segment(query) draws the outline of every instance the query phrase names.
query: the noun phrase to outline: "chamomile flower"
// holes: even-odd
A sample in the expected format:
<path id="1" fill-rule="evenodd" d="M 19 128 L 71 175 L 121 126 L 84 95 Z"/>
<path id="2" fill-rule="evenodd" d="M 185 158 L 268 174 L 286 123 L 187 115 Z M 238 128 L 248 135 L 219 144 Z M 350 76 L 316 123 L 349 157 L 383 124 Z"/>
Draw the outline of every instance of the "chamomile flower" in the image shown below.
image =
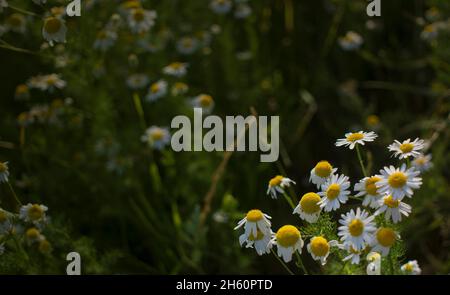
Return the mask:
<path id="1" fill-rule="evenodd" d="M 421 173 L 413 167 L 407 169 L 406 164 L 402 164 L 401 168 L 395 168 L 394 166 L 386 167 L 380 171 L 382 179 L 376 183 L 379 193 L 384 195 L 387 194 L 392 195 L 394 200 L 401 200 L 404 196 L 411 197 L 413 194 L 413 189 L 417 189 L 421 186 L 422 182 L 422 178 L 417 176 Z"/>
<path id="2" fill-rule="evenodd" d="M 146 130 L 144 135 L 141 138 L 142 141 L 146 143 L 151 147 L 157 150 L 161 150 L 167 145 L 170 143 L 171 135 L 170 137 L 169 129 L 165 127 L 151 126 Z"/>
<path id="3" fill-rule="evenodd" d="M 355 197 L 365 196 L 363 200 L 362 205 L 366 207 L 368 206 L 371 208 L 378 208 L 378 202 L 381 197 L 382 196 L 378 193 L 378 189 L 376 183 L 381 180 L 381 176 L 375 175 L 376 176 L 366 177 L 362 179 L 354 186 L 354 190 L 358 192 Z"/>
<path id="4" fill-rule="evenodd" d="M 175 83 L 174 83 L 171 89 L 171 91 L 172 95 L 177 96 L 181 95 L 186 93 L 189 89 L 188 85 L 182 82 L 177 82 Z"/>
<path id="5" fill-rule="evenodd" d="M 6 9 L 8 6 L 8 2 L 5 0 L 0 0 L 0 13 L 2 13 L 5 7 Z"/>
<path id="6" fill-rule="evenodd" d="M 7 30 L 12 31 L 18 33 L 25 33 L 26 27 L 26 19 L 23 14 L 16 13 L 12 13 L 14 14 L 9 15 L 6 20 L 5 22 L 5 26 Z"/>
<path id="7" fill-rule="evenodd" d="M 155 11 L 151 10 L 146 10 L 142 8 L 134 8 L 129 11 L 128 20 L 128 24 L 132 32 L 138 34 L 144 33 L 148 31 L 153 27 L 155 23 L 155 19 L 157 18 L 157 14 Z"/>
<path id="8" fill-rule="evenodd" d="M 389 253 L 390 249 L 400 237 L 398 233 L 391 228 L 385 227 L 380 227 L 376 232 L 374 235 L 371 243 L 372 251 L 380 253 L 383 256 L 387 256 Z"/>
<path id="9" fill-rule="evenodd" d="M 9 173 L 8 162 L 0 162 L 0 183 L 4 183 L 8 182 Z"/>
<path id="10" fill-rule="evenodd" d="M 311 170 L 310 175 L 310 179 L 308 180 L 317 186 L 317 188 L 320 188 L 322 184 L 324 184 L 337 170 L 337 168 L 333 168 L 331 164 L 327 161 L 321 161 L 316 164 L 316 166 Z"/>
<path id="11" fill-rule="evenodd" d="M 343 225 L 338 228 L 339 232 L 338 233 L 344 243 L 344 244 L 348 244 L 356 250 L 361 250 L 365 248 L 367 244 L 371 243 L 371 236 L 376 229 L 373 221 L 375 216 L 369 216 L 369 213 L 364 210 L 361 210 L 358 206 L 356 213 L 353 209 L 346 214 L 341 215 L 342 219 L 339 220 L 339 223 Z"/>
<path id="12" fill-rule="evenodd" d="M 426 41 L 430 41 L 436 38 L 438 38 L 437 37 L 439 33 L 439 26 L 436 24 L 438 23 L 433 23 L 426 25 L 423 29 L 420 35 L 421 38 Z"/>
<path id="13" fill-rule="evenodd" d="M 147 100 L 150 101 L 154 101 L 166 95 L 167 93 L 167 82 L 163 80 L 159 80 L 151 85 L 148 93 L 146 97 Z"/>
<path id="14" fill-rule="evenodd" d="M 346 50 L 347 51 L 351 51 L 359 49 L 363 43 L 363 38 L 357 33 L 352 31 L 348 31 L 345 36 L 339 38 L 338 42 L 342 49 Z"/>
<path id="15" fill-rule="evenodd" d="M 24 235 L 28 244 L 31 244 L 36 243 L 40 241 L 44 238 L 39 230 L 40 229 L 34 228 L 36 227 L 31 227 L 25 231 Z"/>
<path id="16" fill-rule="evenodd" d="M 67 27 L 66 27 L 64 19 L 63 19 L 59 17 L 53 17 L 53 16 L 45 19 L 44 24 L 42 30 L 42 34 L 45 40 L 49 42 L 50 46 L 53 46 L 55 42 L 61 43 L 65 43 L 66 41 L 66 37 Z"/>
<path id="17" fill-rule="evenodd" d="M 424 149 L 425 145 L 425 141 L 417 138 L 413 141 L 409 139 L 408 139 L 402 142 L 395 140 L 394 143 L 388 146 L 389 151 L 390 151 L 394 152 L 394 156 L 399 157 L 399 159 L 405 159 L 409 157 L 413 157 L 414 158 L 420 155 L 421 154 L 421 150 Z"/>
<path id="18" fill-rule="evenodd" d="M 377 138 L 377 134 L 374 133 L 376 132 L 370 131 L 372 132 L 368 132 L 358 131 L 360 132 L 350 133 L 352 132 L 348 133 L 345 134 L 345 138 L 341 139 L 338 139 L 335 145 L 339 147 L 340 146 L 348 146 L 351 150 L 354 149 L 356 144 L 365 145 L 365 142 L 371 142 Z"/>
<path id="19" fill-rule="evenodd" d="M 431 154 L 425 155 L 421 154 L 415 158 L 412 162 L 412 165 L 416 170 L 421 172 L 422 173 L 427 171 L 433 167 L 433 163 L 431 162 L 432 156 Z"/>
<path id="20" fill-rule="evenodd" d="M 174 62 L 168 65 L 163 68 L 163 73 L 167 75 L 173 76 L 179 78 L 185 76 L 187 72 L 187 63 L 178 62 Z"/>
<path id="21" fill-rule="evenodd" d="M 209 5 L 212 11 L 216 13 L 217 14 L 225 14 L 229 12 L 231 10 L 232 6 L 232 1 L 230 0 L 212 0 Z"/>
<path id="22" fill-rule="evenodd" d="M 256 238 L 259 230 L 263 235 L 271 235 L 271 227 L 270 216 L 257 209 L 254 209 L 249 211 L 243 219 L 239 221 L 237 226 L 233 229 L 235 230 L 240 228 L 244 225 L 244 237 L 241 239 L 248 239 L 251 235 Z"/>
<path id="23" fill-rule="evenodd" d="M 285 193 L 284 189 L 289 186 L 293 184 L 295 185 L 294 181 L 286 177 L 280 176 L 282 175 L 278 175 L 274 177 L 269 181 L 268 188 L 266 194 L 271 196 L 273 199 L 277 199 L 278 194 L 283 194 Z"/>
<path id="24" fill-rule="evenodd" d="M 367 266 L 366 271 L 368 275 L 381 275 L 381 255 L 378 253 L 374 251 L 368 254 L 366 259 L 369 262 Z"/>
<path id="25" fill-rule="evenodd" d="M 198 40 L 191 37 L 184 37 L 180 39 L 179 39 L 176 45 L 177 51 L 182 54 L 187 55 L 194 53 L 198 46 Z"/>
<path id="26" fill-rule="evenodd" d="M 240 19 L 244 19 L 251 15 L 252 11 L 251 7 L 248 4 L 244 3 L 240 3 L 235 7 L 234 16 L 235 18 Z"/>
<path id="27" fill-rule="evenodd" d="M 403 265 L 401 267 L 402 272 L 403 272 L 408 275 L 419 275 L 421 274 L 421 270 L 418 264 L 417 260 L 412 260 L 414 261 L 410 261 Z"/>
<path id="28" fill-rule="evenodd" d="M 269 233 L 271 234 L 265 234 L 263 233 L 259 230 L 257 230 L 257 235 L 255 236 L 251 233 L 247 238 L 245 233 L 240 236 L 239 238 L 239 242 L 242 247 L 244 243 L 246 244 L 246 248 L 253 248 L 254 245 L 254 247 L 258 255 L 268 254 L 273 246 L 271 242 L 272 235 L 275 233 L 271 232 Z"/>
<path id="29" fill-rule="evenodd" d="M 12 224 L 11 220 L 12 214 L 2 209 L 0 209 L 0 235 L 3 235 L 10 232 L 12 229 Z"/>
<path id="30" fill-rule="evenodd" d="M 375 215 L 379 215 L 380 214 L 385 213 L 385 219 L 387 220 L 392 219 L 393 223 L 397 223 L 401 221 L 403 215 L 408 216 L 411 212 L 411 206 L 397 199 L 397 200 L 392 197 L 392 195 L 387 195 L 383 197 L 383 198 L 379 200 L 379 208 L 376 210 Z"/>
<path id="31" fill-rule="evenodd" d="M 283 225 L 277 232 L 273 237 L 271 243 L 277 245 L 277 252 L 278 256 L 283 258 L 286 263 L 292 260 L 292 256 L 297 250 L 301 254 L 304 243 L 304 241 L 302 240 L 300 231 L 294 226 L 290 225 Z"/>
<path id="32" fill-rule="evenodd" d="M 338 246 L 339 248 L 347 251 L 348 253 L 348 255 L 342 259 L 342 261 L 346 261 L 350 260 L 351 264 L 359 264 L 360 262 L 360 257 L 362 254 L 364 250 L 357 250 L 352 246 L 348 244 L 339 244 Z"/>
<path id="33" fill-rule="evenodd" d="M 139 73 L 138 73 L 130 75 L 127 79 L 127 85 L 130 89 L 134 90 L 138 90 L 143 88 L 146 87 L 149 82 L 147 75 Z"/>
<path id="34" fill-rule="evenodd" d="M 210 113 L 214 107 L 214 101 L 211 95 L 205 94 L 200 94 L 193 98 L 191 102 L 193 107 L 196 108 L 202 108 L 203 112 L 206 114 Z"/>
<path id="35" fill-rule="evenodd" d="M 294 209 L 293 214 L 299 214 L 300 218 L 310 223 L 315 223 L 319 219 L 320 213 L 322 209 L 319 204 L 321 200 L 320 196 L 314 192 L 310 192 L 303 195 L 298 204 Z"/>
<path id="36" fill-rule="evenodd" d="M 29 222 L 35 224 L 35 225 L 39 225 L 46 222 L 47 221 L 46 212 L 48 209 L 47 207 L 43 205 L 27 203 L 29 204 L 25 205 L 24 205 L 20 208 L 19 213 L 19 218 L 25 221 L 25 222 Z"/>
<path id="37" fill-rule="evenodd" d="M 337 246 L 338 242 L 334 240 L 328 242 L 324 237 L 320 236 L 316 236 L 312 238 L 311 238 L 310 242 L 307 246 L 307 250 L 311 255 L 314 260 L 320 261 L 322 265 L 326 265 L 326 260 L 330 252 L 330 248 L 333 246 Z"/>
<path id="38" fill-rule="evenodd" d="M 97 38 L 95 39 L 93 47 L 101 51 L 105 51 L 112 47 L 115 43 L 117 39 L 117 34 L 115 31 L 104 29 L 106 30 L 102 30 L 97 33 Z"/>
<path id="39" fill-rule="evenodd" d="M 328 212 L 336 210 L 340 207 L 340 203 L 345 204 L 348 200 L 348 195 L 350 195 L 350 191 L 348 189 L 350 186 L 349 178 L 343 174 L 341 175 L 332 175 L 321 187 L 322 191 L 317 194 L 323 197 L 320 203 L 320 207 L 324 209 L 325 212 Z"/>

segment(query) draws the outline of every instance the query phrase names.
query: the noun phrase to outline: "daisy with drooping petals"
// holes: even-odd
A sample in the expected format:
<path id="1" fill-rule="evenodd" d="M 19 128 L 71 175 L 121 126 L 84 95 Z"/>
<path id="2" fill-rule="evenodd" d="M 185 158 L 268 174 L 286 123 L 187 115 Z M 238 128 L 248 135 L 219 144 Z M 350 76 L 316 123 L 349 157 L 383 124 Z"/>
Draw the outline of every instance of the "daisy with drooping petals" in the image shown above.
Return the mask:
<path id="1" fill-rule="evenodd" d="M 324 209 L 325 212 L 328 212 L 336 210 L 339 208 L 341 203 L 344 204 L 348 201 L 348 195 L 350 195 L 350 191 L 348 189 L 350 186 L 350 182 L 348 181 L 348 177 L 342 174 L 343 175 L 333 175 L 321 186 L 323 190 L 317 194 L 323 197 L 320 203 L 320 207 Z"/>
<path id="2" fill-rule="evenodd" d="M 131 9 L 128 16 L 128 24 L 132 32 L 138 34 L 144 33 L 150 30 L 153 26 L 155 23 L 155 19 L 157 18 L 157 14 L 155 11 L 151 10 L 146 10 L 142 8 L 134 8 L 136 9 Z"/>
<path id="3" fill-rule="evenodd" d="M 411 197 L 413 194 L 413 189 L 417 189 L 421 186 L 422 182 L 422 178 L 417 176 L 421 173 L 413 168 L 414 167 L 407 169 L 406 164 L 402 164 L 401 168 L 395 168 L 394 166 L 386 167 L 380 171 L 382 179 L 376 183 L 376 185 L 380 194 L 387 194 L 391 195 L 396 200 L 401 200 L 404 196 Z"/>
<path id="4" fill-rule="evenodd" d="M 402 220 L 402 215 L 408 216 L 411 212 L 411 206 L 399 200 L 395 200 L 391 195 L 387 195 L 379 200 L 379 207 L 374 214 L 378 215 L 384 212 L 386 221 L 392 217 L 393 223 L 397 223 Z"/>
<path id="5" fill-rule="evenodd" d="M 214 107 L 214 101 L 211 95 L 205 94 L 200 94 L 192 99 L 191 103 L 194 108 L 202 108 L 202 109 L 205 114 L 209 114 L 212 110 Z"/>
<path id="6" fill-rule="evenodd" d="M 311 238 L 310 242 L 307 246 L 307 250 L 311 255 L 314 260 L 320 261 L 322 265 L 326 265 L 326 260 L 330 252 L 330 248 L 333 246 L 337 246 L 338 242 L 334 240 L 328 242 L 324 237 L 320 236 L 316 236 L 312 238 Z"/>
<path id="7" fill-rule="evenodd" d="M 148 143 L 149 146 L 157 150 L 161 150 L 167 145 L 170 143 L 171 136 L 170 135 L 169 129 L 165 127 L 151 126 L 146 130 L 144 135 L 141 138 L 142 141 Z"/>
<path id="8" fill-rule="evenodd" d="M 345 138 L 341 139 L 338 139 L 336 143 L 335 144 L 337 147 L 342 146 L 348 146 L 351 150 L 355 148 L 356 144 L 365 145 L 365 142 L 371 142 L 375 140 L 378 136 L 375 132 L 371 131 L 372 132 L 368 132 L 358 131 L 360 132 L 352 133 L 347 133 L 345 134 Z"/>
<path id="9" fill-rule="evenodd" d="M 154 101 L 166 95 L 167 93 L 167 82 L 163 80 L 161 80 L 154 83 L 150 86 L 149 92 L 146 97 L 147 100 L 150 101 Z"/>
<path id="10" fill-rule="evenodd" d="M 271 196 L 273 199 L 277 199 L 278 194 L 284 194 L 285 190 L 284 189 L 292 184 L 296 184 L 293 180 L 289 179 L 289 178 L 278 175 L 273 178 L 269 181 L 268 188 L 266 194 Z"/>
<path id="11" fill-rule="evenodd" d="M 374 251 L 368 254 L 366 258 L 369 263 L 367 266 L 366 271 L 368 275 L 381 275 L 381 255 L 378 253 Z"/>
<path id="12" fill-rule="evenodd" d="M 66 41 L 66 36 L 67 28 L 65 24 L 65 20 L 59 17 L 49 17 L 45 19 L 44 24 L 42 30 L 42 34 L 45 40 L 49 42 L 50 46 L 53 46 L 55 42 L 60 43 L 65 43 Z"/>
<path id="13" fill-rule="evenodd" d="M 400 237 L 398 233 L 396 232 L 391 228 L 385 227 L 380 227 L 376 232 L 373 237 L 373 239 L 371 243 L 372 251 L 378 252 L 379 254 L 380 252 L 382 256 L 387 256 L 389 253 L 390 249 Z"/>
<path id="14" fill-rule="evenodd" d="M 270 216 L 257 209 L 252 210 L 248 211 L 245 218 L 239 221 L 237 226 L 233 229 L 235 230 L 243 226 L 244 226 L 244 235 L 242 238 L 248 240 L 249 236 L 258 237 L 258 231 L 265 235 L 271 235 L 271 228 Z"/>
<path id="15" fill-rule="evenodd" d="M 352 246 L 348 244 L 339 244 L 338 247 L 343 250 L 346 250 L 348 253 L 348 255 L 342 259 L 342 261 L 346 261 L 350 260 L 351 262 L 351 264 L 359 264 L 360 262 L 360 257 L 362 254 L 363 250 L 357 250 Z"/>
<path id="16" fill-rule="evenodd" d="M 415 158 L 412 162 L 412 165 L 416 170 L 421 172 L 422 173 L 427 171 L 433 167 L 433 163 L 431 162 L 432 156 L 431 154 L 425 155 L 421 154 Z"/>
<path id="17" fill-rule="evenodd" d="M 365 196 L 363 200 L 362 205 L 366 207 L 368 206 L 373 209 L 378 208 L 378 202 L 381 197 L 376 186 L 376 183 L 381 180 L 381 176 L 375 175 L 376 176 L 366 177 L 362 179 L 354 186 L 354 190 L 359 192 L 354 196 L 356 197 Z"/>
<path id="18" fill-rule="evenodd" d="M 268 254 L 273 246 L 271 242 L 271 238 L 274 233 L 272 232 L 269 234 L 264 234 L 259 230 L 258 229 L 256 237 L 252 235 L 251 233 L 249 237 L 246 237 L 245 233 L 240 236 L 239 238 L 239 242 L 242 247 L 245 242 L 246 244 L 246 248 L 253 248 L 253 245 L 258 255 Z"/>
<path id="19" fill-rule="evenodd" d="M 421 270 L 418 264 L 417 260 L 413 260 L 408 262 L 402 266 L 401 267 L 402 272 L 409 275 L 419 275 L 421 274 Z"/>
<path id="20" fill-rule="evenodd" d="M 337 170 L 337 168 L 333 168 L 331 164 L 327 161 L 321 161 L 316 164 L 316 166 L 311 170 L 310 174 L 310 178 L 309 181 L 316 185 L 318 189 L 319 187 L 327 181 L 327 179 L 333 175 Z"/>
<path id="21" fill-rule="evenodd" d="M 8 162 L 0 162 L 0 183 L 7 182 L 8 182 L 9 172 L 8 166 Z"/>
<path id="22" fill-rule="evenodd" d="M 321 208 L 319 203 L 321 200 L 320 196 L 315 193 L 311 192 L 303 195 L 298 205 L 294 208 L 293 214 L 299 214 L 300 218 L 310 223 L 314 223 L 318 220 L 322 208 Z"/>
<path id="23" fill-rule="evenodd" d="M 297 250 L 301 254 L 304 243 L 304 241 L 302 240 L 300 231 L 294 226 L 290 225 L 286 225 L 281 227 L 273 237 L 271 241 L 272 243 L 277 245 L 277 252 L 278 256 L 283 258 L 286 263 L 292 260 L 292 256 Z"/>
<path id="24" fill-rule="evenodd" d="M 371 243 L 371 236 L 376 229 L 373 221 L 375 216 L 369 216 L 369 212 L 362 210 L 358 207 L 356 213 L 353 209 L 345 215 L 343 214 L 341 215 L 342 219 L 339 220 L 339 223 L 343 225 L 338 228 L 339 231 L 338 234 L 341 238 L 344 244 L 348 244 L 356 250 L 361 250 L 365 248 L 367 244 Z"/>
<path id="25" fill-rule="evenodd" d="M 396 139 L 392 144 L 388 146 L 388 150 L 394 152 L 394 156 L 399 157 L 399 159 L 405 159 L 409 157 L 413 157 L 414 158 L 420 155 L 421 154 L 421 150 L 424 149 L 425 145 L 425 141 L 421 139 L 416 138 L 414 141 L 410 141 L 410 139 L 408 139 L 402 142 L 397 141 Z"/>
<path id="26" fill-rule="evenodd" d="M 187 72 L 187 63 L 178 62 L 174 62 L 168 65 L 163 68 L 163 72 L 164 74 L 180 78 L 181 77 L 185 76 Z"/>

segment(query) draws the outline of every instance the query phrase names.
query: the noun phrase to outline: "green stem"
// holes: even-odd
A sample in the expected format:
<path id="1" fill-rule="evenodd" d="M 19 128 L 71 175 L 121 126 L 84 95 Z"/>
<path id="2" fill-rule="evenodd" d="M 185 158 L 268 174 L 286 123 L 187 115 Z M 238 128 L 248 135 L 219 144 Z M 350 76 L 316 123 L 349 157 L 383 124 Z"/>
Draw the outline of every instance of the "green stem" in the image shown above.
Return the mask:
<path id="1" fill-rule="evenodd" d="M 10 182 L 8 181 L 7 180 L 8 186 L 13 196 L 15 201 L 18 204 L 16 205 L 22 206 L 22 204 L 18 197 L 17 196 Z"/>
<path id="2" fill-rule="evenodd" d="M 293 209 L 295 209 L 295 206 L 293 201 L 291 197 L 289 195 L 288 196 L 286 192 L 284 192 L 283 195 L 285 199 L 292 208 Z"/>
<path id="3" fill-rule="evenodd" d="M 134 93 L 133 96 L 134 105 L 137 113 L 139 117 L 140 122 L 143 129 L 144 131 L 147 127 L 144 112 L 139 95 L 136 93 Z"/>
<path id="4" fill-rule="evenodd" d="M 361 153 L 359 147 L 358 143 L 357 145 L 356 143 L 356 149 L 359 162 L 364 176 L 367 177 L 366 169 L 365 168 L 362 158 Z"/>
<path id="5" fill-rule="evenodd" d="M 295 275 L 289 268 L 284 261 L 281 260 L 272 248 L 271 251 L 276 258 L 282 265 L 290 275 Z"/>
<path id="6" fill-rule="evenodd" d="M 308 275 L 308 272 L 305 267 L 302 261 L 300 254 L 297 252 L 299 251 L 295 251 L 297 258 L 299 264 L 305 275 Z"/>
<path id="7" fill-rule="evenodd" d="M 9 8 L 18 12 L 29 15 L 34 17 L 38 17 L 40 18 L 42 17 L 37 14 L 33 12 L 23 9 L 13 6 L 9 5 Z"/>

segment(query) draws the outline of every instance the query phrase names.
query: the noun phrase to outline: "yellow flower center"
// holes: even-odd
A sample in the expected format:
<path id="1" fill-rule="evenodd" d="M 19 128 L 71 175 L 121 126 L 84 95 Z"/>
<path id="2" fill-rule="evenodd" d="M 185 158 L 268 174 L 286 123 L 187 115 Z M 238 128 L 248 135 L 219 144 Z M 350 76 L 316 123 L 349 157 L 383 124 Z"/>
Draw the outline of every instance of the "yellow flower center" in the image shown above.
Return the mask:
<path id="1" fill-rule="evenodd" d="M 349 231 L 351 235 L 355 237 L 360 236 L 363 232 L 364 228 L 364 224 L 361 220 L 357 219 L 355 219 L 351 221 L 348 227 L 349 227 Z"/>
<path id="2" fill-rule="evenodd" d="M 380 181 L 381 179 L 382 178 L 375 176 L 373 176 L 366 180 L 365 187 L 367 194 L 372 195 L 377 195 L 377 191 L 376 182 Z"/>
<path id="3" fill-rule="evenodd" d="M 201 106 L 203 107 L 207 107 L 211 105 L 213 100 L 211 96 L 209 95 L 202 94 L 204 95 L 200 95 L 199 100 Z"/>
<path id="4" fill-rule="evenodd" d="M 140 22 L 144 20 L 145 16 L 145 14 L 143 9 L 135 9 L 133 13 L 133 18 L 136 22 Z"/>
<path id="5" fill-rule="evenodd" d="M 381 245 L 385 247 L 390 247 L 394 244 L 396 239 L 396 235 L 394 231 L 392 229 L 388 228 L 380 228 L 377 232 L 376 236 L 379 243 Z"/>
<path id="6" fill-rule="evenodd" d="M 7 22 L 10 26 L 15 27 L 19 27 L 21 26 L 23 21 L 23 17 L 19 14 L 13 13 L 7 20 Z"/>
<path id="7" fill-rule="evenodd" d="M 367 124 L 370 126 L 375 126 L 379 124 L 380 120 L 378 116 L 374 115 L 369 115 L 367 118 Z"/>
<path id="8" fill-rule="evenodd" d="M 392 208 L 397 208 L 399 205 L 400 201 L 398 200 L 394 200 L 392 196 L 390 194 L 388 197 L 384 198 L 384 204 L 389 207 Z"/>
<path id="9" fill-rule="evenodd" d="M 183 68 L 183 64 L 179 62 L 174 62 L 169 66 L 173 69 L 178 70 L 182 68 Z"/>
<path id="10" fill-rule="evenodd" d="M 44 29 L 47 33 L 52 34 L 59 32 L 62 26 L 62 24 L 61 20 L 55 17 L 50 17 L 46 19 L 44 25 Z"/>
<path id="11" fill-rule="evenodd" d="M 28 86 L 24 84 L 20 84 L 22 85 L 18 85 L 16 89 L 16 94 L 20 95 L 23 94 L 28 93 Z"/>
<path id="12" fill-rule="evenodd" d="M 45 239 L 39 242 L 38 250 L 42 253 L 46 253 L 50 252 L 51 248 L 51 244 Z"/>
<path id="13" fill-rule="evenodd" d="M 328 161 L 321 161 L 315 166 L 314 170 L 316 175 L 323 178 L 327 177 L 331 174 L 332 170 L 332 167 Z"/>
<path id="14" fill-rule="evenodd" d="M 7 171 L 8 169 L 6 164 L 2 162 L 0 162 L 0 173 L 3 173 Z"/>
<path id="15" fill-rule="evenodd" d="M 44 213 L 40 205 L 35 204 L 31 206 L 28 211 L 28 216 L 32 221 L 38 220 L 43 217 Z"/>
<path id="16" fill-rule="evenodd" d="M 364 135 L 361 133 L 353 133 L 347 136 L 347 140 L 351 142 L 356 142 L 354 141 L 360 140 L 364 138 Z"/>
<path id="17" fill-rule="evenodd" d="M 164 132 L 162 130 L 156 129 L 158 130 L 154 130 L 151 135 L 152 139 L 156 141 L 161 140 L 164 136 Z"/>
<path id="18" fill-rule="evenodd" d="M 337 198 L 339 196 L 340 192 L 340 185 L 338 184 L 332 183 L 328 188 L 326 192 L 327 196 L 328 199 L 333 200 Z"/>
<path id="19" fill-rule="evenodd" d="M 31 240 L 35 240 L 35 239 L 39 238 L 40 234 L 39 230 L 33 227 L 34 228 L 30 228 L 25 232 L 25 236 L 29 239 Z"/>
<path id="20" fill-rule="evenodd" d="M 0 223 L 5 223 L 3 222 L 7 221 L 8 218 L 6 212 L 2 210 L 0 210 Z"/>
<path id="21" fill-rule="evenodd" d="M 405 270 L 409 272 L 412 272 L 413 270 L 413 265 L 411 263 L 407 263 L 405 266 Z"/>
<path id="22" fill-rule="evenodd" d="M 260 210 L 254 209 L 248 212 L 246 216 L 247 221 L 252 222 L 256 222 L 262 220 L 264 218 L 263 214 Z"/>
<path id="23" fill-rule="evenodd" d="M 182 44 L 183 46 L 188 48 L 193 46 L 193 40 L 190 38 L 185 38 L 184 40 L 183 38 Z"/>
<path id="24" fill-rule="evenodd" d="M 319 256 L 321 257 L 326 255 L 329 251 L 329 245 L 326 239 L 322 237 L 314 237 L 311 241 L 311 251 L 315 256 Z"/>
<path id="25" fill-rule="evenodd" d="M 412 151 L 414 147 L 415 146 L 411 143 L 404 143 L 400 145 L 399 148 L 402 152 L 403 153 L 408 153 Z"/>
<path id="26" fill-rule="evenodd" d="M 264 234 L 259 230 L 257 230 L 257 233 L 256 238 L 253 234 L 253 233 L 250 234 L 248 239 L 251 241 L 262 240 L 264 238 Z"/>
<path id="27" fill-rule="evenodd" d="M 306 193 L 301 199 L 300 201 L 300 205 L 303 211 L 308 214 L 312 214 L 317 212 L 320 211 L 320 207 L 318 203 L 321 199 L 319 195 L 315 193 L 311 192 L 310 193 Z"/>
<path id="28" fill-rule="evenodd" d="M 140 2 L 137 0 L 129 0 L 125 2 L 122 5 L 123 7 L 127 9 L 136 8 L 140 8 L 141 6 Z"/>
<path id="29" fill-rule="evenodd" d="M 426 164 L 427 159 L 424 157 L 418 157 L 420 158 L 416 158 L 414 162 L 418 165 L 422 166 Z"/>
<path id="30" fill-rule="evenodd" d="M 290 225 L 286 225 L 282 227 L 281 227 L 276 234 L 276 239 L 278 244 L 284 247 L 291 247 L 295 245 L 301 237 L 301 235 L 299 231 L 295 226 Z"/>
<path id="31" fill-rule="evenodd" d="M 388 181 L 389 185 L 394 188 L 398 188 L 402 187 L 406 184 L 407 180 L 407 176 L 402 172 L 395 172 L 389 176 Z"/>
<path id="32" fill-rule="evenodd" d="M 160 89 L 160 85 L 157 83 L 155 83 L 151 85 L 151 92 L 154 93 L 158 92 Z"/>
<path id="33" fill-rule="evenodd" d="M 270 187 L 279 186 L 281 183 L 283 179 L 283 176 L 279 175 L 277 176 L 276 176 L 269 181 L 269 185 Z"/>

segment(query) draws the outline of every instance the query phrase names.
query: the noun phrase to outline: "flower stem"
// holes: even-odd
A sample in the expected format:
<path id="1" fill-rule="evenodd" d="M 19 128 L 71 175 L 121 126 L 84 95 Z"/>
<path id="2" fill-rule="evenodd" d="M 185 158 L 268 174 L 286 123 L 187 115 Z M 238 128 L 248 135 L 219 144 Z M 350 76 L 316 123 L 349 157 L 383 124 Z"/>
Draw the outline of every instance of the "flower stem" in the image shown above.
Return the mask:
<path id="1" fill-rule="evenodd" d="M 367 177 L 367 175 L 363 160 L 362 159 L 361 153 L 359 147 L 358 143 L 357 145 L 356 143 L 356 149 L 359 162 L 364 176 Z"/>
<path id="2" fill-rule="evenodd" d="M 288 196 L 286 192 L 284 192 L 283 195 L 285 199 L 292 208 L 293 209 L 295 209 L 295 206 L 291 197 L 289 195 Z"/>
<path id="3" fill-rule="evenodd" d="M 296 251 L 295 252 L 297 257 L 298 263 L 303 271 L 305 275 L 308 275 L 308 273 L 302 261 L 300 254 Z"/>
<path id="4" fill-rule="evenodd" d="M 273 254 L 277 259 L 283 266 L 290 275 L 295 275 L 289 268 L 278 256 L 272 248 L 271 251 Z"/>
<path id="5" fill-rule="evenodd" d="M 15 201 L 18 204 L 16 205 L 22 206 L 22 204 L 18 197 L 17 196 L 10 182 L 8 181 L 7 180 L 8 186 L 13 196 Z"/>
<path id="6" fill-rule="evenodd" d="M 136 93 L 134 93 L 133 96 L 134 105 L 137 113 L 139 117 L 140 122 L 143 129 L 144 131 L 147 127 L 144 112 L 139 95 Z"/>

